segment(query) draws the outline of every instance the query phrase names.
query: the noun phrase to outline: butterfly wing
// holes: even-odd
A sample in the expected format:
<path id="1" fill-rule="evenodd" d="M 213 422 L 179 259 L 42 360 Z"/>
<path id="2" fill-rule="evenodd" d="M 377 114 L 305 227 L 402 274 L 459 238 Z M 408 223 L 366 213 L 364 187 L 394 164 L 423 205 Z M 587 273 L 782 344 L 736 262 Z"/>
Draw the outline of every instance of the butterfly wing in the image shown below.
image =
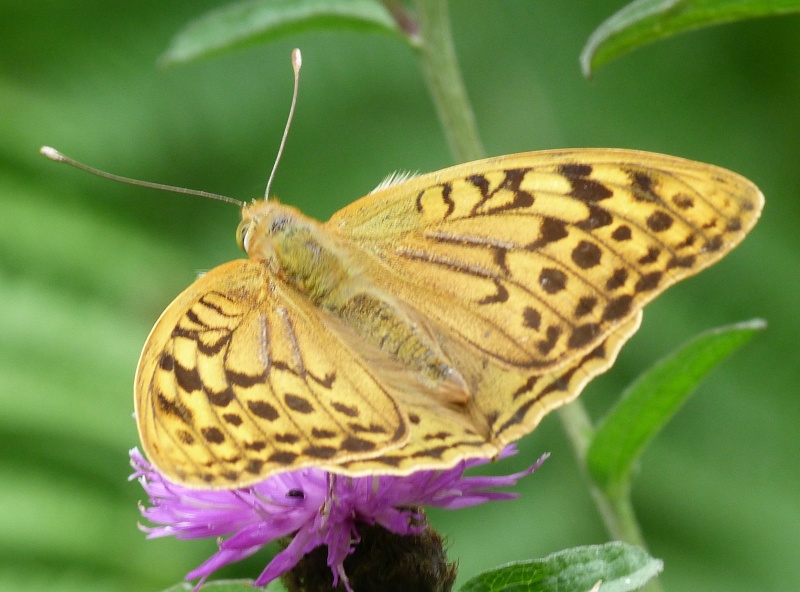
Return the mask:
<path id="1" fill-rule="evenodd" d="M 153 329 L 142 354 L 135 385 L 135 406 L 142 444 L 150 461 L 168 478 L 179 483 L 207 488 L 243 487 L 277 471 L 312 465 L 325 468 L 400 446 L 409 438 L 407 418 L 373 373 L 342 339 L 329 330 L 333 321 L 272 277 L 262 261 L 238 260 L 218 267 L 196 281 L 169 306 Z"/>
<path id="2" fill-rule="evenodd" d="M 333 245 L 351 288 L 383 304 L 391 314 L 378 324 L 337 316 L 335 299 L 320 308 L 294 287 L 273 276 L 260 258 L 221 265 L 193 284 L 165 311 L 145 345 L 136 378 L 136 411 L 144 450 L 155 466 L 172 481 L 204 488 L 240 488 L 280 471 L 312 466 L 352 475 L 380 472 L 403 474 L 421 469 L 444 468 L 465 457 L 489 457 L 532 429 L 548 411 L 574 398 L 592 377 L 608 368 L 640 322 L 642 306 L 671 284 L 713 263 L 740 242 L 758 218 L 764 198 L 749 181 L 722 169 L 666 156 L 620 150 L 578 150 L 520 154 L 471 163 L 387 186 L 343 209 L 325 225 L 306 232 L 314 244 Z M 375 335 L 390 335 L 394 321 L 415 323 L 416 330 L 403 329 L 396 335 L 417 336 L 415 344 L 436 357 L 437 346 L 455 370 L 456 392 L 441 392 L 417 374 L 425 367 L 391 353 Z M 424 344 L 427 335 L 438 345 L 432 349 Z"/>
<path id="3" fill-rule="evenodd" d="M 621 345 L 635 330 L 643 306 L 670 285 L 712 264 L 739 243 L 757 220 L 764 200 L 756 186 L 737 174 L 713 166 L 662 155 L 622 150 L 562 150 L 505 156 L 458 166 L 380 189 L 336 213 L 326 226 L 364 249 L 374 268 L 368 273 L 379 288 L 396 296 L 430 322 L 443 348 L 466 377 L 499 445 L 530 431 L 548 409 L 572 399 L 586 381 L 609 366 Z M 565 372 L 584 377 L 566 383 L 558 377 Z M 598 347 L 605 349 L 602 363 L 591 355 Z M 547 405 L 542 402 L 541 389 L 550 391 Z"/>
<path id="4" fill-rule="evenodd" d="M 457 166 L 388 187 L 351 204 L 334 215 L 327 225 L 376 256 L 388 273 L 372 275 L 386 279 L 387 288 L 497 362 L 515 367 L 554 368 L 588 351 L 669 285 L 710 265 L 737 245 L 756 221 L 764 199 L 752 183 L 730 171 L 677 158 L 635 151 L 613 150 L 564 150 L 513 155 Z"/>
<path id="5" fill-rule="evenodd" d="M 491 425 L 492 435 L 488 441 L 476 437 L 474 433 L 460 427 L 439 412 L 412 414 L 411 436 L 405 446 L 378 454 L 369 458 L 346 462 L 337 470 L 357 475 L 371 472 L 408 473 L 422 469 L 446 468 L 461 460 L 478 457 L 483 458 L 495 456 L 509 443 L 531 431 L 547 413 L 575 398 L 592 378 L 608 369 L 613 363 L 621 347 L 638 328 L 641 320 L 641 310 L 608 336 L 605 341 L 569 364 L 555 370 L 523 373 L 512 371 L 504 371 L 490 365 L 484 366 L 481 376 L 485 378 L 476 391 L 475 403 Z"/>

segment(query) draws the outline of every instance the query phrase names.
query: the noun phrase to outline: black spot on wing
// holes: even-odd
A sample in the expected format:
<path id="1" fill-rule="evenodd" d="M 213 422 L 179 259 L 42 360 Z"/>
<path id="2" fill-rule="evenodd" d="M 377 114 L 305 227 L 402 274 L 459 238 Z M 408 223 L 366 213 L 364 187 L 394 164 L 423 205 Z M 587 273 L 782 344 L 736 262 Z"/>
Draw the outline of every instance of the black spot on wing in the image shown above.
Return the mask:
<path id="1" fill-rule="evenodd" d="M 668 270 L 676 267 L 681 268 L 690 268 L 694 266 L 696 262 L 696 256 L 694 255 L 681 256 L 683 257 L 676 256 L 672 257 L 668 263 L 666 267 Z"/>
<path id="2" fill-rule="evenodd" d="M 585 296 L 580 298 L 579 302 L 576 307 L 574 315 L 577 317 L 585 316 L 593 311 L 598 302 L 597 298 L 592 296 Z"/>
<path id="3" fill-rule="evenodd" d="M 562 165 L 558 171 L 571 183 L 571 190 L 569 195 L 583 202 L 598 202 L 609 198 L 613 195 L 613 191 L 600 182 L 590 178 L 594 168 L 590 164 L 575 163 Z"/>
<path id="4" fill-rule="evenodd" d="M 482 305 L 507 302 L 509 298 L 509 293 L 506 287 L 498 280 L 494 280 L 495 289 L 496 289 L 495 293 L 484 297 L 477 302 L 478 304 Z"/>
<path id="5" fill-rule="evenodd" d="M 317 439 L 330 439 L 334 438 L 339 434 L 331 430 L 322 429 L 314 427 L 311 434 L 312 438 Z"/>
<path id="6" fill-rule="evenodd" d="M 262 468 L 264 463 L 264 461 L 257 459 L 250 459 L 245 467 L 245 471 L 251 474 L 256 475 L 260 474 Z"/>
<path id="7" fill-rule="evenodd" d="M 537 342 L 536 346 L 539 352 L 544 356 L 548 355 L 556 345 L 562 331 L 561 328 L 554 326 L 549 326 L 546 331 L 546 338 Z"/>
<path id="8" fill-rule="evenodd" d="M 583 202 L 598 202 L 609 198 L 613 196 L 613 191 L 601 183 L 595 180 L 587 178 L 569 178 L 572 188 L 569 195 Z"/>
<path id="9" fill-rule="evenodd" d="M 286 451 L 276 451 L 270 455 L 270 456 L 266 461 L 285 466 L 290 465 L 295 461 L 298 455 L 294 453 Z"/>
<path id="10" fill-rule="evenodd" d="M 247 388 L 266 382 L 266 374 L 257 374 L 253 375 L 241 373 L 229 370 L 226 370 L 226 377 L 231 385 Z"/>
<path id="11" fill-rule="evenodd" d="M 602 255 L 601 249 L 595 244 L 586 240 L 581 240 L 579 244 L 573 249 L 571 256 L 574 263 L 583 269 L 589 269 L 598 265 L 600 262 Z"/>
<path id="12" fill-rule="evenodd" d="M 549 294 L 555 294 L 565 289 L 567 281 L 567 277 L 565 273 L 558 269 L 552 268 L 545 268 L 540 272 L 539 279 L 539 283 L 543 290 Z"/>
<path id="13" fill-rule="evenodd" d="M 629 171 L 629 177 L 631 181 L 631 185 L 633 197 L 638 201 L 660 203 L 663 201 L 657 193 L 655 189 L 655 181 L 649 174 L 643 171 Z"/>
<path id="14" fill-rule="evenodd" d="M 287 393 L 284 396 L 284 401 L 289 409 L 298 413 L 307 414 L 314 412 L 314 406 L 305 398 L 295 394 Z"/>
<path id="15" fill-rule="evenodd" d="M 633 288 L 637 292 L 649 291 L 655 289 L 658 285 L 663 275 L 661 271 L 657 271 L 642 275 Z"/>
<path id="16" fill-rule="evenodd" d="M 628 273 L 627 269 L 623 268 L 616 268 L 606 283 L 606 291 L 613 291 L 623 286 L 626 282 L 628 278 Z"/>
<path id="17" fill-rule="evenodd" d="M 207 389 L 205 392 L 208 399 L 211 404 L 218 407 L 226 407 L 237 397 L 230 386 L 223 391 L 217 393 Z"/>
<path id="18" fill-rule="evenodd" d="M 237 427 L 243 423 L 242 417 L 237 414 L 231 413 L 225 413 L 222 417 L 228 424 L 232 426 Z"/>
<path id="19" fill-rule="evenodd" d="M 175 360 L 173 372 L 177 383 L 179 387 L 189 393 L 203 390 L 203 385 L 196 368 L 186 368 Z"/>
<path id="20" fill-rule="evenodd" d="M 438 186 L 441 188 L 441 197 L 446 209 L 443 217 L 447 218 L 452 214 L 456 207 L 456 205 L 452 197 L 450 197 L 453 192 L 453 186 L 449 183 L 442 183 Z M 424 189 L 417 194 L 416 204 L 417 210 L 421 215 L 425 211 L 425 207 L 422 203 L 422 198 L 430 193 L 431 189 Z"/>
<path id="21" fill-rule="evenodd" d="M 215 427 L 206 427 L 199 430 L 207 442 L 215 444 L 220 444 L 225 441 L 225 437 L 221 430 Z"/>
<path id="22" fill-rule="evenodd" d="M 577 349 L 585 346 L 597 337 L 600 331 L 600 327 L 597 323 L 589 322 L 574 328 L 568 341 L 568 346 L 573 349 Z"/>
<path id="23" fill-rule="evenodd" d="M 167 372 L 172 372 L 174 368 L 175 361 L 172 355 L 167 352 L 162 352 L 159 358 L 159 367 L 163 370 Z"/>
<path id="24" fill-rule="evenodd" d="M 655 233 L 663 232 L 671 227 L 674 221 L 672 217 L 665 212 L 658 210 L 646 218 L 646 223 L 649 229 Z"/>
<path id="25" fill-rule="evenodd" d="M 382 426 L 373 423 L 367 426 L 359 424 L 353 423 L 349 423 L 348 427 L 352 432 L 357 433 L 363 433 L 384 434 L 388 431 Z"/>
<path id="26" fill-rule="evenodd" d="M 215 341 L 210 341 L 208 342 L 203 339 L 197 339 L 197 343 L 198 351 L 207 356 L 212 357 L 220 353 L 230 343 L 231 333 L 225 333 Z"/>
<path id="27" fill-rule="evenodd" d="M 318 384 L 323 387 L 327 389 L 331 389 L 336 379 L 336 373 L 334 372 L 326 374 L 324 377 L 320 378 L 309 372 L 308 371 L 308 375 Z"/>
<path id="28" fill-rule="evenodd" d="M 593 166 L 586 163 L 569 163 L 560 166 L 559 171 L 562 175 L 568 178 L 574 178 L 589 177 L 593 171 Z"/>
<path id="29" fill-rule="evenodd" d="M 610 300 L 603 311 L 603 321 L 615 321 L 626 317 L 630 312 L 633 299 L 633 295 L 625 294 Z"/>
<path id="30" fill-rule="evenodd" d="M 190 433 L 184 430 L 177 430 L 176 433 L 179 440 L 183 443 L 187 445 L 192 445 L 195 441 L 194 436 Z"/>
<path id="31" fill-rule="evenodd" d="M 631 239 L 632 233 L 630 227 L 625 225 L 621 225 L 615 229 L 611 235 L 614 240 L 620 242 L 626 241 Z"/>
<path id="32" fill-rule="evenodd" d="M 569 235 L 565 221 L 550 217 L 544 217 L 541 222 L 540 231 L 539 235 L 535 241 L 526 246 L 526 250 L 533 251 L 539 249 L 546 245 L 559 241 L 565 238 Z"/>
<path id="33" fill-rule="evenodd" d="M 300 436 L 292 433 L 285 433 L 283 434 L 277 434 L 274 436 L 274 440 L 279 443 L 294 444 L 300 440 Z"/>
<path id="34" fill-rule="evenodd" d="M 337 447 L 325 446 L 308 446 L 303 451 L 303 455 L 306 456 L 324 460 L 332 458 L 338 451 Z"/>
<path id="35" fill-rule="evenodd" d="M 273 421 L 279 418 L 279 414 L 276 408 L 266 401 L 247 401 L 247 407 L 251 413 L 260 418 L 269 421 Z"/>
<path id="36" fill-rule="evenodd" d="M 672 200 L 675 205 L 679 208 L 685 210 L 691 209 L 694 205 L 694 198 L 686 194 L 680 193 L 673 196 Z"/>
<path id="37" fill-rule="evenodd" d="M 507 169 L 503 171 L 504 179 L 494 190 L 490 191 L 488 179 L 484 175 L 476 174 L 465 178 L 477 188 L 483 198 L 474 206 L 472 214 L 476 215 L 481 208 L 503 189 L 513 193 L 513 198 L 510 202 L 494 207 L 489 207 L 486 213 L 491 214 L 523 208 L 528 208 L 534 204 L 534 196 L 529 192 L 521 189 L 521 184 L 530 169 L 525 168 L 521 169 Z"/>
<path id="38" fill-rule="evenodd" d="M 660 248 L 653 247 L 649 247 L 647 254 L 639 258 L 638 263 L 642 265 L 648 265 L 654 263 L 658 258 L 661 252 Z"/>
<path id="39" fill-rule="evenodd" d="M 375 443 L 370 441 L 352 436 L 350 436 L 341 443 L 341 449 L 350 452 L 368 452 L 375 449 Z"/>
<path id="40" fill-rule="evenodd" d="M 186 424 L 191 425 L 193 417 L 192 412 L 180 402 L 168 399 L 160 390 L 156 395 L 155 399 L 155 403 L 161 413 L 165 415 L 176 417 Z"/>
<path id="41" fill-rule="evenodd" d="M 588 204 L 589 214 L 585 219 L 576 223 L 577 227 L 588 232 L 609 225 L 613 222 L 613 216 L 605 209 L 592 203 Z"/>
<path id="42" fill-rule="evenodd" d="M 539 330 L 541 322 L 541 316 L 540 312 L 536 310 L 529 306 L 527 306 L 523 311 L 523 326 L 535 330 Z"/>

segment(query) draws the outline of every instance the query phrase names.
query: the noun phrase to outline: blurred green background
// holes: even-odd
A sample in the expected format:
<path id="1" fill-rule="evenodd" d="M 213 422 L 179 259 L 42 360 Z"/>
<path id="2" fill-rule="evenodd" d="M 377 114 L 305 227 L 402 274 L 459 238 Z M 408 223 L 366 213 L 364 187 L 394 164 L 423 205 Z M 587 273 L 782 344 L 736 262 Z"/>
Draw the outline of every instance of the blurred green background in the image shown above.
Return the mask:
<path id="1" fill-rule="evenodd" d="M 239 212 L 227 204 L 116 185 L 51 163 L 36 153 L 46 143 L 94 166 L 134 177 L 203 189 L 246 199 L 261 194 L 283 129 L 291 92 L 290 49 L 303 49 L 304 67 L 298 111 L 274 188 L 281 199 L 321 219 L 368 191 L 392 170 L 430 171 L 453 164 L 412 50 L 393 36 L 313 31 L 192 65 L 160 69 L 155 62 L 184 23 L 218 3 L 102 0 L 48 1 L 6 0 L 0 4 L 0 514 L 0 590 L 105 591 L 158 590 L 178 581 L 215 549 L 214 542 L 147 541 L 136 528 L 141 488 L 128 481 L 127 451 L 139 442 L 132 416 L 132 382 L 140 348 L 159 313 L 198 273 L 239 255 L 233 236 Z M 582 399 L 597 418 L 636 374 L 702 329 L 759 316 L 769 321 L 769 329 L 714 372 L 645 455 L 633 496 L 652 553 L 666 561 L 662 581 L 667 591 L 799 590 L 797 555 L 800 548 L 800 431 L 798 294 L 800 290 L 800 17 L 766 19 L 699 31 L 645 48 L 600 69 L 592 82 L 581 78 L 577 57 L 589 33 L 624 1 L 475 0 L 451 5 L 455 44 L 488 154 L 561 147 L 614 146 L 665 152 L 729 167 L 753 179 L 768 197 L 764 217 L 749 239 L 722 263 L 673 289 L 648 308 L 643 326 L 610 373 L 591 384 Z M 521 485 L 522 499 L 456 512 L 430 512 L 434 524 L 447 538 L 463 579 L 501 563 L 607 539 L 555 415 L 521 443 L 521 455 L 492 469 L 505 472 L 524 467 L 546 449 L 554 453 L 544 467 Z M 270 556 L 264 553 L 222 575 L 255 578 Z"/>

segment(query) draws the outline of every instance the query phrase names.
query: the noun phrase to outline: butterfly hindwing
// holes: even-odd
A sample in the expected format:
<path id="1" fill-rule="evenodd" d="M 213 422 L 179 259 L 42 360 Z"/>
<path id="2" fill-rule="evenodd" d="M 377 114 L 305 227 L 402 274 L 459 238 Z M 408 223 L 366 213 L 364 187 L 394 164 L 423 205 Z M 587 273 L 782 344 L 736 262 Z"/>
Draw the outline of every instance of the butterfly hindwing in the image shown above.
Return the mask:
<path id="1" fill-rule="evenodd" d="M 282 287 L 259 261 L 239 260 L 218 267 L 196 281 L 168 307 L 147 341 L 137 377 L 136 407 L 142 441 L 149 458 L 173 480 L 206 487 L 230 487 L 260 480 L 267 473 L 310 465 L 333 465 L 401 445 L 408 437 L 407 418 L 370 369 L 333 334 L 317 310 Z"/>

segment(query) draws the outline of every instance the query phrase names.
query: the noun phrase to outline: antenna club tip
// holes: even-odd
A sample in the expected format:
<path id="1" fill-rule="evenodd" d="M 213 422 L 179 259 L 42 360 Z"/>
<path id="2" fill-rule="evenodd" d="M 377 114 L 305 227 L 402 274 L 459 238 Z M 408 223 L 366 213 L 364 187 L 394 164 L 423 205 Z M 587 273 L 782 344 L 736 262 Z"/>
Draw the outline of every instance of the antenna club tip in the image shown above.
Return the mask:
<path id="1" fill-rule="evenodd" d="M 302 64 L 302 57 L 301 52 L 299 48 L 292 49 L 291 58 L 293 67 L 296 72 L 301 68 Z"/>
<path id="2" fill-rule="evenodd" d="M 59 152 L 53 148 L 49 146 L 42 146 L 38 152 L 51 160 L 58 162 L 64 162 L 64 156 Z"/>

